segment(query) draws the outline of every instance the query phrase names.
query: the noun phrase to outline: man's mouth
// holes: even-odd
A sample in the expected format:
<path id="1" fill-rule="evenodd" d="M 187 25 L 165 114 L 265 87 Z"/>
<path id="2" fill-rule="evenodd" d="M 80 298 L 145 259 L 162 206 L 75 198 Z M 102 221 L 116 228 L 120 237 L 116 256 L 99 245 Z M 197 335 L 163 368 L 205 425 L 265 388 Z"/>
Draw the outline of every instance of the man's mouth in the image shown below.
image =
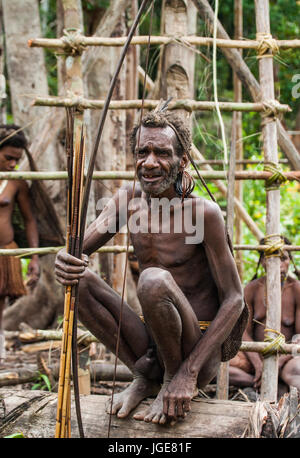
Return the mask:
<path id="1" fill-rule="evenodd" d="M 142 176 L 142 177 L 145 182 L 152 183 L 158 181 L 162 176 L 161 174 L 157 174 L 145 173 Z"/>

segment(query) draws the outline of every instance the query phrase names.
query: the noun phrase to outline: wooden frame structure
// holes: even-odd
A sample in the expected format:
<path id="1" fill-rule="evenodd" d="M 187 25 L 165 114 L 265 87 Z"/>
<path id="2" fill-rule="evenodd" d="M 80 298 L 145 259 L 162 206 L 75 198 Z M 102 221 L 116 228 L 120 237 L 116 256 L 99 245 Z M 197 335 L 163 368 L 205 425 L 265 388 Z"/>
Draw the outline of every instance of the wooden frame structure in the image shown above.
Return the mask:
<path id="1" fill-rule="evenodd" d="M 251 111 L 261 113 L 263 120 L 262 125 L 265 163 L 272 163 L 274 168 L 278 173 L 277 134 L 278 125 L 277 120 L 277 113 L 290 111 L 289 106 L 280 104 L 274 100 L 273 57 L 276 49 L 300 48 L 300 40 L 273 40 L 270 30 L 269 0 L 255 0 L 256 18 L 257 40 L 235 40 L 216 38 L 215 45 L 223 49 L 256 49 L 259 55 L 258 61 L 260 78 L 261 100 L 253 103 L 243 103 L 239 101 L 218 103 L 221 110 L 242 112 Z M 86 37 L 78 32 L 79 27 L 74 22 L 75 15 L 70 13 L 68 26 L 70 31 L 69 35 L 58 39 L 46 39 L 36 38 L 29 41 L 30 47 L 44 47 L 63 50 L 67 54 L 72 66 L 69 73 L 71 97 L 39 97 L 34 100 L 33 105 L 48 106 L 75 107 L 77 123 L 82 124 L 82 114 L 85 109 L 102 109 L 104 101 L 84 99 L 82 86 L 78 85 L 80 78 L 80 56 L 87 46 L 123 46 L 126 37 L 103 38 L 99 37 Z M 281 308 L 280 262 L 278 257 L 272 256 L 267 259 L 267 327 L 280 332 Z M 277 240 L 279 235 L 280 211 L 280 182 L 276 181 L 276 187 L 267 186 L 267 195 L 266 208 L 267 212 L 266 227 L 266 236 Z M 277 397 L 278 351 L 264 361 L 261 396 L 263 400 L 276 401 Z M 151 44 L 167 45 L 174 42 L 191 46 L 212 46 L 213 38 L 192 36 L 172 37 L 157 37 L 151 36 Z M 67 172 L 0 172 L 0 179 L 36 179 L 40 180 L 67 179 Z M 175 100 L 170 105 L 170 109 L 205 110 L 214 110 L 217 105 L 213 102 L 198 102 L 194 100 Z M 231 177 L 236 180 L 267 180 L 274 175 L 274 171 L 267 170 L 260 172 L 236 170 Z M 103 172 L 94 172 L 94 179 L 105 180 L 121 179 L 128 180 L 133 179 L 133 172 Z M 109 108 L 129 109 L 141 107 L 141 100 L 112 101 Z M 202 174 L 205 179 L 226 180 L 229 175 L 223 171 L 204 170 Z M 266 245 L 239 245 L 234 246 L 234 250 L 266 250 Z M 32 253 L 32 249 L 20 249 L 18 250 L 0 250 L 0 256 L 5 254 L 22 255 Z M 289 180 L 300 180 L 300 170 L 282 173 L 282 177 Z M 123 245 L 122 246 L 104 247 L 98 251 L 119 253 L 127 250 Z M 133 38 L 132 45 L 147 44 L 148 37 L 139 36 Z M 35 253 L 43 254 L 56 252 L 58 248 L 34 249 Z M 157 106 L 158 100 L 145 100 L 145 108 L 153 109 Z M 259 343 L 251 349 L 243 343 L 243 351 L 257 351 L 266 343 Z M 286 250 L 300 251 L 300 246 L 282 246 Z M 192 1 L 201 12 L 200 4 L 205 3 L 200 0 Z M 67 3 L 72 5 L 72 0 Z M 260 51 L 264 45 L 264 51 Z"/>

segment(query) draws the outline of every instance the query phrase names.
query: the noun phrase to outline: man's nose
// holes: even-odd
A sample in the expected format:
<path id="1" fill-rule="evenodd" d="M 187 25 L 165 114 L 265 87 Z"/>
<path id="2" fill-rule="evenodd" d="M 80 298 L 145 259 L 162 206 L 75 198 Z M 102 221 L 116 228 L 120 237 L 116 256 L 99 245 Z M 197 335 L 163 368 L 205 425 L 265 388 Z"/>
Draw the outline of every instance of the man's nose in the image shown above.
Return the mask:
<path id="1" fill-rule="evenodd" d="M 157 166 L 158 165 L 156 156 L 152 151 L 147 157 L 144 162 L 144 167 L 151 168 L 153 168 Z"/>
<path id="2" fill-rule="evenodd" d="M 12 160 L 10 161 L 9 162 L 9 166 L 12 170 L 13 169 L 16 167 L 17 163 L 17 161 L 16 160 Z"/>

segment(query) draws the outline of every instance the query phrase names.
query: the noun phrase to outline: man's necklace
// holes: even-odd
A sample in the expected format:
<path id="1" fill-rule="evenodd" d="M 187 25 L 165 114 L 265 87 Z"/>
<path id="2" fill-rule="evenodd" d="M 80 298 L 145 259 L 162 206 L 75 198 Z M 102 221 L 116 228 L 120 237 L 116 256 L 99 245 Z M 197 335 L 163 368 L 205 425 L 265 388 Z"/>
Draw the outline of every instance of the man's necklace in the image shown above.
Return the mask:
<path id="1" fill-rule="evenodd" d="M 8 182 L 8 180 L 5 180 L 1 183 L 0 188 L 0 195 L 1 195 L 5 188 Z"/>

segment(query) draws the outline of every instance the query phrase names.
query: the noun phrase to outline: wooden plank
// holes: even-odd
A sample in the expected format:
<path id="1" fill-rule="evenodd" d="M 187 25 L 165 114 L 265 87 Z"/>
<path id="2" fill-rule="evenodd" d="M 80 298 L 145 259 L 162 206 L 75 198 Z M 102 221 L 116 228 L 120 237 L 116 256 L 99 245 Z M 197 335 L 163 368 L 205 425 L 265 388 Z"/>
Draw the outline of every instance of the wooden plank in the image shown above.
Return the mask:
<path id="1" fill-rule="evenodd" d="M 131 415 L 126 419 L 121 420 L 113 416 L 111 426 L 110 438 L 116 438 L 120 437 L 127 438 L 188 438 L 199 437 L 222 438 L 241 437 L 248 425 L 248 420 L 253 408 L 254 404 L 236 401 L 221 401 L 196 398 L 192 403 L 192 410 L 185 419 L 172 426 L 160 426 L 134 420 Z M 20 391 L 4 389 L 0 389 L 0 398 L 4 399 L 5 407 L 5 415 L 0 422 L 0 438 L 21 431 L 25 437 L 46 438 L 54 437 L 57 394 L 40 391 Z M 105 406 L 108 400 L 108 396 L 91 395 L 85 396 L 81 394 L 81 405 L 84 429 L 86 438 L 107 438 L 109 415 L 105 413 Z M 79 437 L 74 411 L 74 400 L 72 395 L 71 418 L 71 425 L 72 437 Z M 142 403 L 142 407 L 150 404 L 151 400 L 147 400 Z"/>

